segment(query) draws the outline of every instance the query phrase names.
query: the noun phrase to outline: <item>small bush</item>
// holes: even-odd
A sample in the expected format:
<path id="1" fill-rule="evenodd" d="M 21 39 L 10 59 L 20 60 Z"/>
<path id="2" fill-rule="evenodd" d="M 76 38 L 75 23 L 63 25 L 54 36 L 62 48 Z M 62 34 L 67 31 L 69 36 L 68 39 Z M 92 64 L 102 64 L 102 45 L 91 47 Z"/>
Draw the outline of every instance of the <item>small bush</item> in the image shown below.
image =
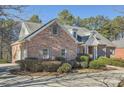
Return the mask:
<path id="1" fill-rule="evenodd" d="M 104 62 L 100 62 L 99 60 L 95 60 L 91 62 L 90 63 L 89 67 L 93 69 L 98 69 L 102 68 L 106 66 Z"/>
<path id="2" fill-rule="evenodd" d="M 20 68 L 20 70 L 26 70 L 26 68 L 25 61 L 23 60 L 17 60 L 15 63 L 19 64 Z"/>
<path id="3" fill-rule="evenodd" d="M 43 71 L 50 72 L 56 72 L 59 67 L 61 66 L 61 62 L 59 61 L 46 61 L 42 62 L 42 67 Z"/>
<path id="4" fill-rule="evenodd" d="M 85 68 L 83 67 L 88 68 L 89 66 L 90 57 L 87 55 L 82 56 L 80 58 L 82 62 L 81 65 L 81 67 Z"/>
<path id="5" fill-rule="evenodd" d="M 114 60 L 114 61 L 111 62 L 111 65 L 115 66 L 124 67 L 124 62 Z"/>
<path id="6" fill-rule="evenodd" d="M 82 62 L 89 62 L 89 56 L 81 56 L 80 59 Z"/>
<path id="7" fill-rule="evenodd" d="M 88 63 L 86 62 L 81 62 L 81 67 L 83 68 L 87 68 L 88 67 Z"/>
<path id="8" fill-rule="evenodd" d="M 57 71 L 57 70 L 61 64 L 61 62 L 57 61 L 45 61 L 33 60 L 29 59 L 31 60 L 20 60 L 16 62 L 20 65 L 20 69 L 22 70 L 34 72 L 46 71 L 53 72 Z"/>
<path id="9" fill-rule="evenodd" d="M 77 56 L 76 59 L 77 62 L 81 62 L 80 56 Z"/>
<path id="10" fill-rule="evenodd" d="M 62 73 L 67 73 L 71 71 L 72 67 L 70 64 L 66 63 L 65 63 L 60 67 L 58 68 L 57 72 Z"/>
<path id="11" fill-rule="evenodd" d="M 9 62 L 5 59 L 0 59 L 0 64 L 7 63 Z"/>
<path id="12" fill-rule="evenodd" d="M 72 67 L 73 68 L 80 68 L 81 66 L 81 62 L 77 62 L 76 60 L 70 60 L 66 63 L 69 63 Z"/>
<path id="13" fill-rule="evenodd" d="M 34 72 L 42 71 L 43 70 L 42 67 L 42 63 L 41 65 L 42 61 L 30 60 L 21 60 L 16 62 L 20 65 L 20 69 L 23 70 Z"/>
<path id="14" fill-rule="evenodd" d="M 57 61 L 66 62 L 66 59 L 63 57 L 56 57 L 55 60 Z"/>

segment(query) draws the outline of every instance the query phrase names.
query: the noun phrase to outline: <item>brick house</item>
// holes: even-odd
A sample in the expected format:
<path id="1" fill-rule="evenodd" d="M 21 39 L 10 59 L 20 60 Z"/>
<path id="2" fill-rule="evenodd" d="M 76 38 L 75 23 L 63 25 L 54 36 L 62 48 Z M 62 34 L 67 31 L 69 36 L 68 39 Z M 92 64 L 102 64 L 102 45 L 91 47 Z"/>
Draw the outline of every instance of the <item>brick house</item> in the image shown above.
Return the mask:
<path id="1" fill-rule="evenodd" d="M 95 59 L 99 57 L 100 56 L 105 56 L 109 57 L 113 54 L 115 47 L 110 41 L 101 35 L 96 31 L 91 31 L 85 28 L 83 28 L 75 26 L 64 25 L 59 22 L 58 19 L 53 19 L 47 23 L 43 25 L 43 24 L 34 23 L 28 22 L 23 22 L 19 37 L 19 40 L 12 44 L 12 62 L 14 62 L 17 60 L 26 59 L 24 58 L 30 57 L 42 59 L 53 59 L 56 57 L 64 57 L 68 60 L 73 59 L 75 59 L 78 54 L 90 54 L 93 59 Z"/>
<path id="2" fill-rule="evenodd" d="M 115 58 L 120 58 L 124 59 L 124 32 L 121 32 L 117 34 L 115 40 L 114 39 L 113 43 L 116 47 L 115 52 L 115 56 L 114 54 Z"/>

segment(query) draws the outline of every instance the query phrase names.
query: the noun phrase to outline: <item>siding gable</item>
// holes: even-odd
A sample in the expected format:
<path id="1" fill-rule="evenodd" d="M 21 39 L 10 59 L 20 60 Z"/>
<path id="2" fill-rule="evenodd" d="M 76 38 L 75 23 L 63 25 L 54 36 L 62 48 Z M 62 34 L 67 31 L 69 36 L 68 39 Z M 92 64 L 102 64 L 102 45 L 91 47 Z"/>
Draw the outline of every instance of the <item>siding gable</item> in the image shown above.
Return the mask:
<path id="1" fill-rule="evenodd" d="M 21 29 L 20 33 L 19 38 L 20 39 L 28 35 L 29 35 L 29 33 L 24 23 L 22 23 Z"/>

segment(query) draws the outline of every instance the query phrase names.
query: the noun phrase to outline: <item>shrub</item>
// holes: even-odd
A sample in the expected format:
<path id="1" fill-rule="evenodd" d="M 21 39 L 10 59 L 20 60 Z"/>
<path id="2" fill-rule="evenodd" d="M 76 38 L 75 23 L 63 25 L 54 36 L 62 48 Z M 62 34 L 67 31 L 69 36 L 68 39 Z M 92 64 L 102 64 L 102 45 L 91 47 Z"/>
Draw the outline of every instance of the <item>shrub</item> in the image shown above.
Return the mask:
<path id="1" fill-rule="evenodd" d="M 29 57 L 25 58 L 25 60 L 38 60 L 38 58 L 34 57 Z"/>
<path id="2" fill-rule="evenodd" d="M 23 70 L 34 72 L 42 71 L 43 70 L 42 67 L 42 63 L 41 65 L 42 61 L 34 60 L 30 60 L 32 59 L 28 60 L 21 60 L 16 62 L 20 65 L 20 69 Z"/>
<path id="3" fill-rule="evenodd" d="M 82 62 L 89 62 L 89 56 L 81 56 L 80 59 Z"/>
<path id="4" fill-rule="evenodd" d="M 81 67 L 83 68 L 87 68 L 88 67 L 88 63 L 86 62 L 81 62 Z"/>
<path id="5" fill-rule="evenodd" d="M 31 60 L 20 60 L 16 62 L 20 65 L 20 69 L 22 70 L 34 72 L 47 71 L 52 72 L 57 71 L 57 70 L 61 64 L 61 62 L 57 61 L 45 61 L 33 60 L 29 59 Z"/>
<path id="6" fill-rule="evenodd" d="M 19 64 L 20 68 L 20 70 L 26 70 L 26 68 L 25 61 L 23 60 L 17 60 L 15 63 Z"/>
<path id="7" fill-rule="evenodd" d="M 9 62 L 5 59 L 0 59 L 0 64 L 7 63 Z"/>
<path id="8" fill-rule="evenodd" d="M 101 61 L 97 60 L 95 60 L 91 62 L 90 63 L 89 67 L 93 69 L 97 69 L 105 67 L 105 63 Z"/>
<path id="9" fill-rule="evenodd" d="M 84 69 L 84 66 L 86 68 L 90 67 L 89 66 L 90 57 L 87 55 L 83 55 L 85 56 L 81 56 L 80 58 L 82 62 L 81 65 Z"/>
<path id="10" fill-rule="evenodd" d="M 66 59 L 63 57 L 56 57 L 55 60 L 57 61 L 66 62 Z"/>
<path id="11" fill-rule="evenodd" d="M 80 68 L 81 66 L 81 62 L 77 62 L 76 60 L 70 60 L 66 63 L 69 63 L 72 67 L 73 68 Z"/>
<path id="12" fill-rule="evenodd" d="M 76 61 L 81 62 L 80 56 L 77 56 L 76 59 Z"/>
<path id="13" fill-rule="evenodd" d="M 114 61 L 111 62 L 111 65 L 115 66 L 124 67 L 124 62 L 114 60 Z"/>
<path id="14" fill-rule="evenodd" d="M 42 63 L 42 67 L 43 71 L 45 71 L 48 72 L 46 71 L 51 72 L 56 72 L 59 67 L 61 66 L 61 62 L 59 61 L 45 61 L 43 62 Z"/>
<path id="15" fill-rule="evenodd" d="M 58 68 L 57 72 L 62 73 L 67 73 L 71 71 L 72 67 L 70 64 L 66 63 L 65 63 L 60 67 Z"/>

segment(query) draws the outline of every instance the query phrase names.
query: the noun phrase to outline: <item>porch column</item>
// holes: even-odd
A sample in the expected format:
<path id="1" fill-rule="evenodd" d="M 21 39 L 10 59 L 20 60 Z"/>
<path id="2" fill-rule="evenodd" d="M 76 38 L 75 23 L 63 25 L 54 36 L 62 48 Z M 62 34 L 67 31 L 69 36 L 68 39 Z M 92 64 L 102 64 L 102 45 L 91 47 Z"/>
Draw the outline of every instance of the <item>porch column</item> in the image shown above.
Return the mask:
<path id="1" fill-rule="evenodd" d="M 88 54 L 88 47 L 89 46 L 85 45 L 85 54 Z"/>
<path id="2" fill-rule="evenodd" d="M 105 47 L 105 58 L 107 55 L 107 51 L 106 53 L 107 47 Z"/>
<path id="3" fill-rule="evenodd" d="M 98 55 L 97 54 L 97 46 L 94 46 L 94 56 L 93 54 L 94 58 L 95 59 L 96 59 Z"/>

